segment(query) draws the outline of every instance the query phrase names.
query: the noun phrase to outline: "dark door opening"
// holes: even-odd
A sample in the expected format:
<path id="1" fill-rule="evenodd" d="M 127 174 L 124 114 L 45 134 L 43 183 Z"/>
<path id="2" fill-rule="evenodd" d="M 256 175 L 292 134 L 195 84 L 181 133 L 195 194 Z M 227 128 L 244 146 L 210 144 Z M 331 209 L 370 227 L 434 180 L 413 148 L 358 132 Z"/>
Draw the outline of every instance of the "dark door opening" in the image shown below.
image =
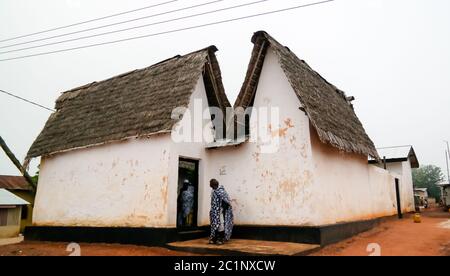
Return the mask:
<path id="1" fill-rule="evenodd" d="M 199 174 L 198 169 L 199 165 L 199 161 L 180 158 L 179 161 L 178 184 L 177 203 L 177 228 L 181 230 L 188 230 L 197 228 L 198 217 L 198 184 Z"/>
<path id="2" fill-rule="evenodd" d="M 402 210 L 401 205 L 400 189 L 400 185 L 399 180 L 397 177 L 395 180 L 396 198 L 397 202 L 397 206 L 398 218 L 401 219 L 403 218 Z"/>

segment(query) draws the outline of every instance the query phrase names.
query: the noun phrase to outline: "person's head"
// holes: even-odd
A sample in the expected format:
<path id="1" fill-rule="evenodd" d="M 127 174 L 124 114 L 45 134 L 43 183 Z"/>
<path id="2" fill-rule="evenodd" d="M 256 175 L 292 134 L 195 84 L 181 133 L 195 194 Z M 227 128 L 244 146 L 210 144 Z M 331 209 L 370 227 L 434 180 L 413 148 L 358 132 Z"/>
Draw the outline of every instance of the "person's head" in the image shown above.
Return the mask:
<path id="1" fill-rule="evenodd" d="M 187 179 L 186 178 L 183 182 L 182 190 L 183 189 L 187 189 L 190 184 L 190 181 Z"/>
<path id="2" fill-rule="evenodd" d="M 210 182 L 210 187 L 213 189 L 217 189 L 219 186 L 219 182 L 215 179 L 211 179 Z"/>

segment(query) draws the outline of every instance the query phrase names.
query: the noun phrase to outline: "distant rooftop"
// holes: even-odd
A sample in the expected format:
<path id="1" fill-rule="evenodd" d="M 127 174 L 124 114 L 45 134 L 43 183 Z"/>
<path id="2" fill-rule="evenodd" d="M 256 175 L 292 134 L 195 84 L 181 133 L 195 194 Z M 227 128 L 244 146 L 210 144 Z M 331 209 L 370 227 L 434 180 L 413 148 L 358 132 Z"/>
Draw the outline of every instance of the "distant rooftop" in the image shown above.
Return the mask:
<path id="1" fill-rule="evenodd" d="M 0 175 L 0 188 L 6 189 L 9 190 L 22 190 L 27 191 L 32 190 L 31 186 L 29 185 L 23 176 L 18 176 Z"/>
<path id="2" fill-rule="evenodd" d="M 444 187 L 445 186 L 450 186 L 450 183 L 447 181 L 443 181 L 439 183 L 436 185 Z"/>
<path id="3" fill-rule="evenodd" d="M 10 192 L 5 189 L 0 189 L 0 206 L 12 206 L 23 205 L 27 205 L 30 204 L 26 201 L 17 196 Z"/>
<path id="4" fill-rule="evenodd" d="M 417 157 L 413 148 L 411 145 L 399 146 L 387 147 L 377 148 L 378 153 L 382 161 L 385 157 L 387 163 L 402 162 L 407 161 L 409 160 L 412 168 L 419 168 L 419 163 Z M 371 159 L 369 162 L 373 163 L 376 160 Z"/>

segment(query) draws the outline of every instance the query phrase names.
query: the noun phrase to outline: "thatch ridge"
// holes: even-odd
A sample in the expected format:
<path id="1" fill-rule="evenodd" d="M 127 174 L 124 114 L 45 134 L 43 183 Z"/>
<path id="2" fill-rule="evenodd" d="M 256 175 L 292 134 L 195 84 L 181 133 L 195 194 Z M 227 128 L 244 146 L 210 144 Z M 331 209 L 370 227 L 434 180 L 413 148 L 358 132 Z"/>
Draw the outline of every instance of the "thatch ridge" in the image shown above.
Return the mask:
<path id="1" fill-rule="evenodd" d="M 130 138 L 170 132 L 176 120 L 171 119 L 172 110 L 177 107 L 187 107 L 191 96 L 200 77 L 207 78 L 213 83 L 214 87 L 207 87 L 208 100 L 212 101 L 211 106 L 219 106 L 223 108 L 230 106 L 223 87 L 220 69 L 214 53 L 218 50 L 214 45 L 183 56 L 176 56 L 143 69 L 135 70 L 101 81 L 92 83 L 64 92 L 57 100 L 55 105 L 56 111 L 51 115 L 42 131 L 32 145 L 27 155 L 27 159 L 79 148 L 87 147 Z M 206 67 L 209 63 L 212 69 L 207 72 Z"/>
<path id="2" fill-rule="evenodd" d="M 331 145 L 343 151 L 348 152 L 368 155 L 378 159 L 378 154 L 373 143 L 369 137 L 360 121 L 356 115 L 352 106 L 344 92 L 338 89 L 310 67 L 306 62 L 300 59 L 288 48 L 281 44 L 264 31 L 260 31 L 255 33 L 252 39 L 254 46 L 246 77 L 243 85 L 234 107 L 244 107 L 252 106 L 254 101 L 255 93 L 265 58 L 268 49 L 273 50 L 277 56 L 281 66 L 312 124 L 316 130 L 321 141 Z"/>

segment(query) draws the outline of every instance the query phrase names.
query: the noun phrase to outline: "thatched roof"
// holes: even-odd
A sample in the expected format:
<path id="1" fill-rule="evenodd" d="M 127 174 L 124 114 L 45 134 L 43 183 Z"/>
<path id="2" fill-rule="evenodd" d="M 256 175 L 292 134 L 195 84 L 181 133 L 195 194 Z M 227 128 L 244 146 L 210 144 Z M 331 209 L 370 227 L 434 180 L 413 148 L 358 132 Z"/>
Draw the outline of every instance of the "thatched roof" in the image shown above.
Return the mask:
<path id="1" fill-rule="evenodd" d="M 272 50 L 277 56 L 280 64 L 292 87 L 299 99 L 311 123 L 315 128 L 322 142 L 329 144 L 343 151 L 368 155 L 378 159 L 378 155 L 373 143 L 366 133 L 361 123 L 355 113 L 353 107 L 344 93 L 328 82 L 316 72 L 307 65 L 305 61 L 299 59 L 296 55 L 265 32 L 261 31 L 254 34 L 252 40 L 254 47 L 247 73 L 244 83 L 234 107 L 248 107 L 253 105 L 255 94 L 264 62 L 268 49 Z"/>
<path id="2" fill-rule="evenodd" d="M 224 108 L 230 106 L 223 88 L 220 69 L 215 54 L 218 49 L 214 46 L 182 56 L 177 56 L 146 68 L 137 70 L 102 81 L 89 84 L 63 93 L 56 101 L 56 112 L 51 115 L 44 128 L 31 147 L 27 155 L 27 159 L 72 149 L 96 145 L 114 141 L 118 141 L 132 137 L 148 136 L 153 134 L 170 132 L 176 120 L 171 119 L 172 110 L 177 107 L 187 107 L 191 96 L 200 77 L 204 78 L 209 105 Z"/>

